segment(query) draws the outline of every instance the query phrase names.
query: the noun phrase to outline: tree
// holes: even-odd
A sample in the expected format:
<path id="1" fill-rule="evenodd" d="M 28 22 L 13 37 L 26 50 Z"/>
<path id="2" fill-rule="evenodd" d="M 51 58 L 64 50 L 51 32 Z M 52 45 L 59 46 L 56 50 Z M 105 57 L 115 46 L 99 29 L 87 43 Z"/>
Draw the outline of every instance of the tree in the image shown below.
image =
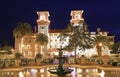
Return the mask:
<path id="1" fill-rule="evenodd" d="M 108 41 L 108 40 L 107 36 L 101 35 L 99 32 L 94 39 L 94 42 L 93 42 L 96 47 L 98 54 L 99 57 L 103 56 L 102 55 L 102 50 L 101 50 L 103 46 L 104 49 L 107 45 L 108 48 L 110 45 Z"/>
<path id="2" fill-rule="evenodd" d="M 18 51 L 20 51 L 18 49 L 20 43 L 21 46 L 22 42 L 22 38 L 27 35 L 32 35 L 33 31 L 32 33 L 31 25 L 30 24 L 25 22 L 26 23 L 19 22 L 18 21 L 17 26 L 13 31 L 13 35 L 15 38 L 15 50 Z"/>
<path id="3" fill-rule="evenodd" d="M 37 52 L 35 59 L 37 63 L 37 65 L 40 65 L 42 57 L 42 54 L 38 53 Z"/>
<path id="4" fill-rule="evenodd" d="M 11 48 L 12 49 L 14 47 L 6 45 L 4 47 L 3 45 L 3 50 L 7 51 L 4 53 L 8 54 L 12 54 Z"/>
<path id="5" fill-rule="evenodd" d="M 83 21 L 79 23 L 79 25 L 73 24 L 74 23 L 69 24 L 68 29 L 65 31 L 69 31 L 66 33 L 65 32 L 60 35 L 60 38 L 64 40 L 64 38 L 69 37 L 69 44 L 63 48 L 67 49 L 71 48 L 70 49 L 75 51 L 75 62 L 76 60 L 76 50 L 78 47 L 82 50 L 84 51 L 85 49 L 89 49 L 93 47 L 93 41 L 94 41 L 90 34 L 90 32 L 85 31 L 84 26 L 86 26 L 86 23 L 85 25 L 84 23 L 82 27 L 81 25 L 83 22 Z"/>
<path id="6" fill-rule="evenodd" d="M 38 53 L 41 53 L 41 47 L 42 45 L 46 45 L 48 42 L 48 38 L 45 34 L 41 33 L 39 33 L 39 35 L 38 33 L 35 41 L 38 43 Z"/>
<path id="7" fill-rule="evenodd" d="M 117 42 L 113 44 L 111 53 L 120 53 L 120 41 L 118 42 Z"/>
<path id="8" fill-rule="evenodd" d="M 4 46 L 7 46 L 8 45 L 8 41 L 5 40 L 3 43 Z"/>
<path id="9" fill-rule="evenodd" d="M 38 53 L 37 53 L 35 58 L 42 58 L 42 54 Z"/>
<path id="10" fill-rule="evenodd" d="M 22 56 L 24 56 L 20 53 L 15 53 L 15 58 L 17 59 L 21 59 Z"/>

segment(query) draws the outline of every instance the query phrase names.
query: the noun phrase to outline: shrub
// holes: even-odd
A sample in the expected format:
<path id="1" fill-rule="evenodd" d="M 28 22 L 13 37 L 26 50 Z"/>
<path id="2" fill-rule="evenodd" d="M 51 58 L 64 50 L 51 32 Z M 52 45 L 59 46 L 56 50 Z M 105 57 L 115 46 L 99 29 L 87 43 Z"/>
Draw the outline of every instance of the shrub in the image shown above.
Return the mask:
<path id="1" fill-rule="evenodd" d="M 42 54 L 38 53 L 36 54 L 36 58 L 42 58 Z"/>
<path id="2" fill-rule="evenodd" d="M 15 53 L 15 58 L 17 59 L 21 59 L 22 55 L 21 53 Z"/>

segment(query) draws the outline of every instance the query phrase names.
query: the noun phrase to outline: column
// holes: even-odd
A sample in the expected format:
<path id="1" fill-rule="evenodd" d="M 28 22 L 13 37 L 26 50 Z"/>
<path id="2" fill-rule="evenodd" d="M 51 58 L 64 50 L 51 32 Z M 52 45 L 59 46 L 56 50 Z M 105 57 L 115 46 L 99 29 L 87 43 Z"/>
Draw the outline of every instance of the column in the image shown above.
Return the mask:
<path id="1" fill-rule="evenodd" d="M 82 77 L 86 77 L 87 73 L 86 72 L 86 68 L 83 68 L 82 71 Z"/>
<path id="2" fill-rule="evenodd" d="M 40 69 L 37 69 L 37 77 L 40 77 Z"/>
<path id="3" fill-rule="evenodd" d="M 104 70 L 105 74 L 104 73 L 104 77 L 111 77 L 111 72 L 108 70 Z"/>
<path id="4" fill-rule="evenodd" d="M 19 77 L 19 71 L 15 71 L 17 72 L 14 72 L 14 77 Z"/>

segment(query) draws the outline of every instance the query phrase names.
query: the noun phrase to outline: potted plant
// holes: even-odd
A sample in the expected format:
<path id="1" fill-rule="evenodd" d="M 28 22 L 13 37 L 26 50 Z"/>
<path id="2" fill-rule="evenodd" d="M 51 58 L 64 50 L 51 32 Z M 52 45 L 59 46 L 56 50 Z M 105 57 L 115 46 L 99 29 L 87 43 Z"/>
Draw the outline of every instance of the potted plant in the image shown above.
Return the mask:
<path id="1" fill-rule="evenodd" d="M 22 54 L 20 53 L 15 53 L 15 67 L 19 67 L 20 61 L 21 63 Z"/>
<path id="2" fill-rule="evenodd" d="M 83 54 L 80 59 L 81 59 L 81 64 L 85 64 L 87 60 L 87 59 Z"/>
<path id="3" fill-rule="evenodd" d="M 37 53 L 35 58 L 36 58 L 37 65 L 40 65 L 42 56 L 42 54 L 38 53 Z"/>

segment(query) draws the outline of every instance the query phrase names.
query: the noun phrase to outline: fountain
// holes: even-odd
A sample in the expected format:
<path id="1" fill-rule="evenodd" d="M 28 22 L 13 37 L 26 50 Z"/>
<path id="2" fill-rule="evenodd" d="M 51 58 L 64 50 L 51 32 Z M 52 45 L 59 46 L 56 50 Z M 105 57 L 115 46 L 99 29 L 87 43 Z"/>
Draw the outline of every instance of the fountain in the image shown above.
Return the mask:
<path id="1" fill-rule="evenodd" d="M 74 70 L 72 69 L 67 69 L 69 68 L 64 69 L 63 66 L 63 61 L 61 60 L 65 57 L 62 57 L 62 48 L 58 49 L 59 51 L 59 58 L 58 56 L 59 61 L 58 68 L 54 69 L 50 69 L 48 70 L 51 74 L 55 74 L 59 76 L 63 76 L 72 72 Z"/>

